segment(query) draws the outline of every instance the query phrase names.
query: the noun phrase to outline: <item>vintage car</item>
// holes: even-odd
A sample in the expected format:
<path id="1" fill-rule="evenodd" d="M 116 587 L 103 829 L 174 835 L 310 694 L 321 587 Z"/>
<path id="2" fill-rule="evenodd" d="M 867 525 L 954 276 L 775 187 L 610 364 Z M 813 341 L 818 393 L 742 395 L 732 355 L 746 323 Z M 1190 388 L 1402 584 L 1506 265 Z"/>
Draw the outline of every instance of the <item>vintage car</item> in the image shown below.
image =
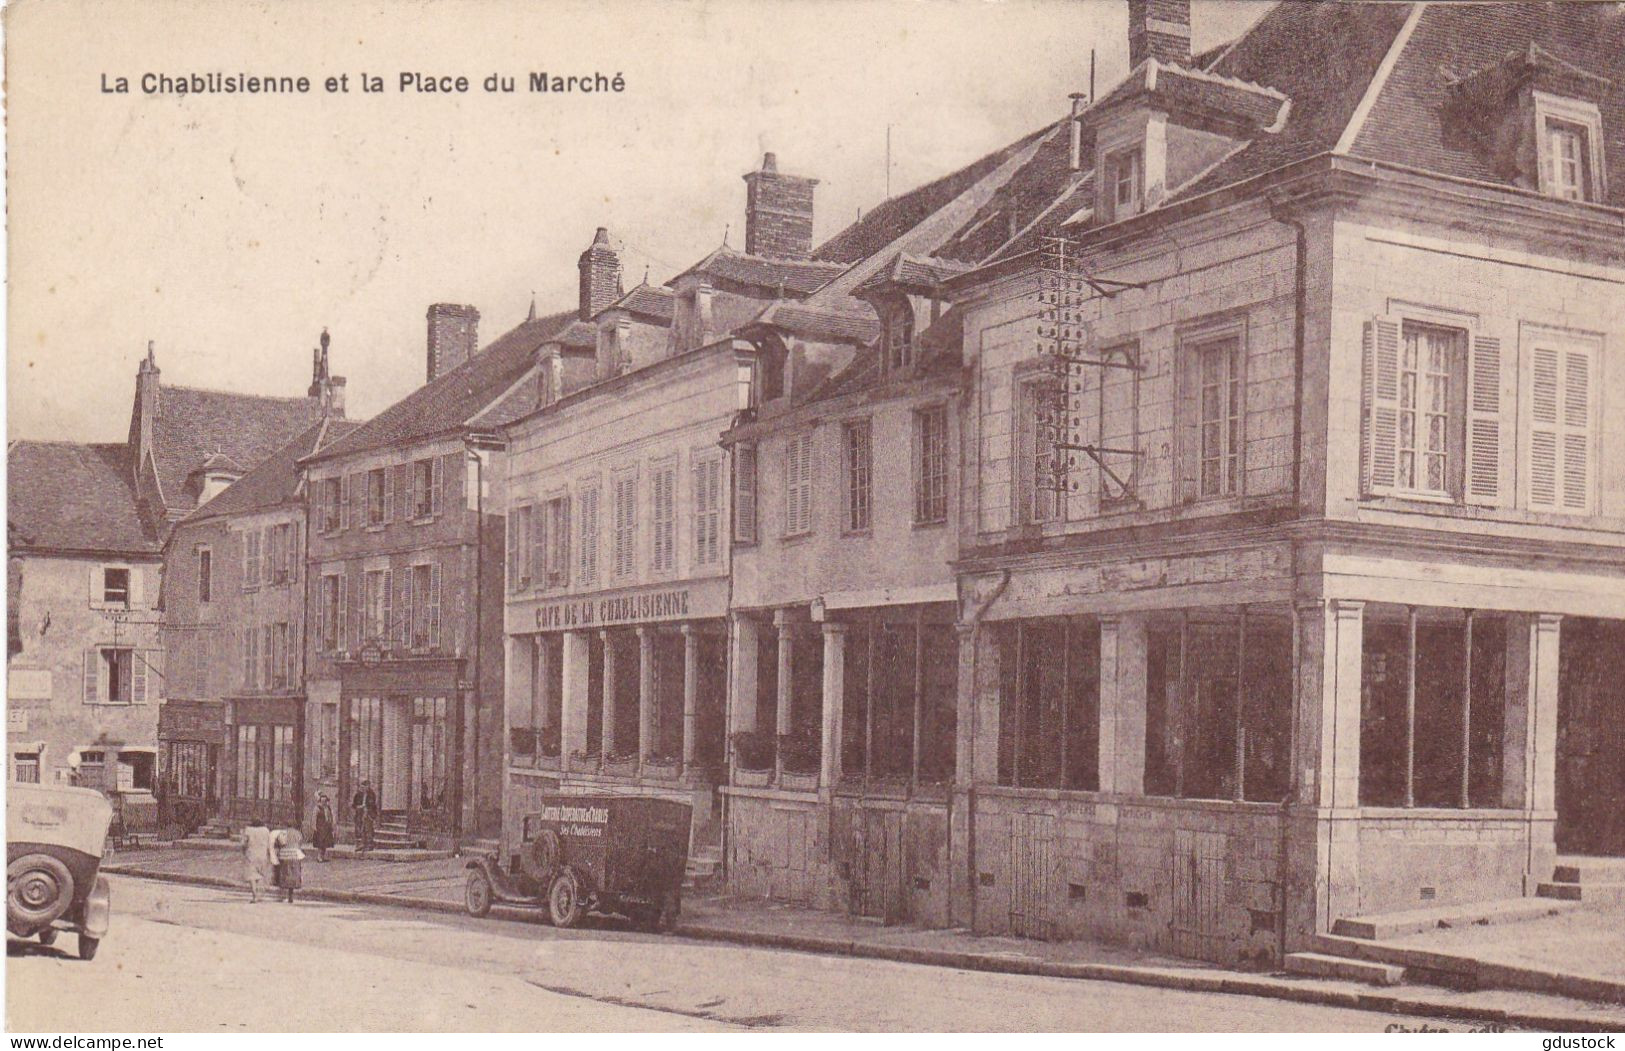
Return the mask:
<path id="1" fill-rule="evenodd" d="M 98 873 L 113 813 L 112 806 L 101 792 L 86 788 L 19 783 L 7 786 L 8 865 L 7 928 L 11 934 L 25 938 L 37 935 L 41 944 L 51 945 L 60 930 L 74 931 L 78 937 L 78 954 L 85 961 L 93 958 L 110 922 L 110 893 L 106 878 Z"/>
<path id="2" fill-rule="evenodd" d="M 625 916 L 649 930 L 668 931 L 675 926 L 681 906 L 681 889 L 686 867 L 691 814 L 689 804 L 651 797 L 556 794 L 543 797 L 540 811 L 524 816 L 519 843 L 506 843 L 506 871 L 499 858 L 476 856 L 467 863 L 466 910 L 477 917 L 488 914 L 494 902 L 544 906 L 553 925 L 564 928 L 574 927 L 587 912 L 612 913 Z"/>

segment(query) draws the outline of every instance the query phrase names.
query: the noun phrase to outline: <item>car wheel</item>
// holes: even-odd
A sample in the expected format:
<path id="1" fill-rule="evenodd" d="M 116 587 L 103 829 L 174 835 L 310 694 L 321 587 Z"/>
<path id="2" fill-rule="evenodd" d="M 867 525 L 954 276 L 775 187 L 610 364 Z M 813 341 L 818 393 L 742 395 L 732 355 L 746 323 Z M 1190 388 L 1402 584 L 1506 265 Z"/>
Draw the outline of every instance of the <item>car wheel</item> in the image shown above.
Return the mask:
<path id="1" fill-rule="evenodd" d="M 54 944 L 57 939 L 58 931 L 52 927 L 48 927 L 38 932 L 38 940 L 40 945 L 48 947 Z"/>
<path id="2" fill-rule="evenodd" d="M 488 875 L 482 869 L 474 868 L 469 871 L 465 889 L 465 906 L 468 913 L 475 917 L 486 917 L 491 910 L 493 898 L 493 889 Z"/>
<path id="3" fill-rule="evenodd" d="M 78 940 L 78 956 L 85 961 L 93 960 L 99 947 L 100 939 L 80 934 Z"/>
<path id="4" fill-rule="evenodd" d="M 567 868 L 554 877 L 548 892 L 548 906 L 549 916 L 554 926 L 565 929 L 574 927 L 579 921 L 583 912 L 578 883 L 573 873 Z"/>
<path id="5" fill-rule="evenodd" d="M 31 854 L 22 857 L 8 865 L 8 927 L 14 935 L 25 936 L 47 926 L 65 912 L 73 901 L 75 888 L 73 876 L 65 864 L 55 857 L 44 854 Z"/>

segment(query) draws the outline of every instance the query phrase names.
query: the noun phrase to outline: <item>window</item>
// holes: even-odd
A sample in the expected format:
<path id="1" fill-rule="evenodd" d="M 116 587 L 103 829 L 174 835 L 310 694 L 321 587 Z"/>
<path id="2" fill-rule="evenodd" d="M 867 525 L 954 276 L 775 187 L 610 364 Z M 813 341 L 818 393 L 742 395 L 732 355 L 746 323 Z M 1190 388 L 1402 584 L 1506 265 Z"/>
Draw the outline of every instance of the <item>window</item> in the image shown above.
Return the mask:
<path id="1" fill-rule="evenodd" d="M 843 445 L 846 479 L 845 529 L 850 532 L 866 531 L 871 527 L 872 477 L 871 421 L 857 420 L 843 424 Z"/>
<path id="2" fill-rule="evenodd" d="M 1595 482 L 1593 410 L 1594 349 L 1582 344 L 1564 344 L 1543 338 L 1532 346 L 1526 387 L 1530 403 L 1527 418 L 1526 453 L 1527 503 L 1531 509 L 1586 513 L 1592 509 Z"/>
<path id="3" fill-rule="evenodd" d="M 784 481 L 785 493 L 784 536 L 796 536 L 810 532 L 812 513 L 812 452 L 813 434 L 807 433 L 789 438 L 786 443 Z"/>
<path id="4" fill-rule="evenodd" d="M 85 659 L 84 702 L 88 704 L 132 704 L 145 703 L 147 686 L 147 657 L 130 647 L 95 647 L 88 651 Z"/>
<path id="5" fill-rule="evenodd" d="M 566 497 L 554 497 L 545 503 L 542 525 L 544 544 L 542 563 L 543 583 L 545 587 L 554 588 L 566 586 L 569 582 L 570 542 L 570 499 Z"/>
<path id="6" fill-rule="evenodd" d="M 381 468 L 376 468 L 366 472 L 366 522 L 369 527 L 382 526 L 387 520 L 388 516 L 390 479 L 388 470 Z"/>
<path id="7" fill-rule="evenodd" d="M 579 487 L 577 495 L 580 523 L 580 545 L 578 559 L 579 581 L 583 586 L 596 583 L 600 540 L 600 489 L 597 480 Z"/>
<path id="8" fill-rule="evenodd" d="M 736 409 L 740 411 L 747 411 L 755 408 L 756 394 L 754 385 L 755 381 L 753 364 L 748 361 L 740 361 L 736 367 L 737 400 Z"/>
<path id="9" fill-rule="evenodd" d="M 343 528 L 343 502 L 342 483 L 340 478 L 321 479 L 317 484 L 318 527 L 324 534 L 338 531 Z"/>
<path id="10" fill-rule="evenodd" d="M 958 643 L 952 624 L 934 611 L 889 607 L 877 619 L 851 623 L 846 629 L 845 673 L 842 681 L 841 764 L 844 779 L 899 784 L 940 784 L 952 780 L 956 718 Z"/>
<path id="11" fill-rule="evenodd" d="M 631 576 L 636 570 L 637 537 L 637 476 L 629 473 L 613 479 L 613 573 L 617 578 Z"/>
<path id="12" fill-rule="evenodd" d="M 102 590 L 102 601 L 111 605 L 128 606 L 131 602 L 131 569 L 106 567 L 102 572 L 103 583 Z"/>
<path id="13" fill-rule="evenodd" d="M 734 468 L 735 472 L 734 481 L 735 488 L 733 510 L 733 537 L 736 542 L 744 544 L 755 544 L 757 536 L 757 451 L 754 444 L 744 443 L 735 447 Z"/>
<path id="14" fill-rule="evenodd" d="M 83 786 L 101 788 L 104 784 L 106 753 L 100 750 L 85 750 L 80 752 L 77 783 Z"/>
<path id="15" fill-rule="evenodd" d="M 243 560 L 242 586 L 244 590 L 257 589 L 261 581 L 262 561 L 262 534 L 258 529 L 244 531 L 241 536 Z"/>
<path id="16" fill-rule="evenodd" d="M 410 591 L 411 646 L 416 649 L 438 647 L 440 643 L 440 567 L 432 563 L 414 565 L 411 570 Z"/>
<path id="17" fill-rule="evenodd" d="M 1592 103 L 1535 92 L 1536 148 L 1541 192 L 1560 199 L 1576 201 L 1597 201 L 1603 199 L 1606 170 L 1603 164 L 1600 110 Z"/>
<path id="18" fill-rule="evenodd" d="M 883 321 L 887 368 L 892 369 L 906 368 L 914 364 L 914 318 L 912 305 L 905 299 L 886 313 Z"/>
<path id="19" fill-rule="evenodd" d="M 289 522 L 273 526 L 266 532 L 265 553 L 266 560 L 265 573 L 268 582 L 272 584 L 285 584 L 292 578 L 294 551 L 293 533 L 294 527 Z"/>
<path id="20" fill-rule="evenodd" d="M 416 460 L 411 466 L 412 476 L 411 508 L 413 519 L 424 519 L 440 513 L 443 487 L 443 472 L 441 458 L 434 458 Z"/>
<path id="21" fill-rule="evenodd" d="M 1063 504 L 1063 488 L 1069 483 L 1061 448 L 1062 439 L 1061 422 L 1065 407 L 1064 381 L 1053 375 L 1039 375 L 1022 382 L 1019 387 L 1020 407 L 1016 470 L 1019 502 L 1019 521 L 1029 524 L 1039 524 L 1056 520 Z"/>
<path id="22" fill-rule="evenodd" d="M 212 601 L 212 551 L 206 547 L 197 548 L 197 575 L 198 597 L 199 603 L 208 603 Z"/>
<path id="23" fill-rule="evenodd" d="M 28 753 L 19 752 L 14 754 L 13 763 L 13 781 L 20 783 L 40 783 L 40 757 L 38 752 Z"/>
<path id="24" fill-rule="evenodd" d="M 390 639 L 392 585 L 392 574 L 386 570 L 366 571 L 363 583 L 364 591 L 364 611 L 367 638 L 381 642 Z"/>
<path id="25" fill-rule="evenodd" d="M 652 526 L 651 571 L 655 573 L 669 573 L 675 569 L 676 529 L 675 489 L 676 483 L 676 465 L 669 463 L 655 468 L 652 473 L 652 493 L 651 508 Z"/>
<path id="26" fill-rule="evenodd" d="M 693 519 L 692 530 L 694 541 L 694 565 L 699 566 L 715 565 L 721 561 L 721 479 L 722 461 L 718 456 L 712 455 L 707 458 L 695 460 L 692 465 L 692 477 L 693 491 L 691 501 Z"/>
<path id="27" fill-rule="evenodd" d="M 1124 218 L 1138 213 L 1141 209 L 1143 193 L 1142 154 L 1139 146 L 1108 155 L 1106 159 L 1106 178 L 1105 182 L 1112 219 Z"/>
<path id="28" fill-rule="evenodd" d="M 1362 466 L 1367 493 L 1389 492 L 1440 499 L 1458 498 L 1462 493 L 1466 443 L 1467 333 L 1465 329 L 1407 319 L 1378 318 L 1366 326 Z"/>
<path id="29" fill-rule="evenodd" d="M 294 727 L 290 725 L 266 725 L 244 724 L 236 726 L 236 773 L 235 794 L 239 799 L 275 802 L 284 802 L 293 799 L 295 764 Z"/>
<path id="30" fill-rule="evenodd" d="M 917 411 L 914 418 L 915 448 L 915 523 L 922 524 L 945 522 L 947 515 L 948 478 L 947 455 L 947 418 L 945 409 L 938 407 Z"/>
<path id="31" fill-rule="evenodd" d="M 531 585 L 533 552 L 532 547 L 532 509 L 529 504 L 512 508 L 508 517 L 507 528 L 508 553 L 507 570 L 510 591 L 522 591 Z"/>
<path id="32" fill-rule="evenodd" d="M 1198 494 L 1205 498 L 1239 493 L 1242 487 L 1240 470 L 1243 414 L 1242 391 L 1242 359 L 1239 339 L 1232 336 L 1199 345 L 1195 352 L 1198 381 Z"/>
<path id="33" fill-rule="evenodd" d="M 240 639 L 242 663 L 242 688 L 246 691 L 256 690 L 260 681 L 260 665 L 259 652 L 260 632 L 257 627 L 247 627 L 241 632 Z"/>
<path id="34" fill-rule="evenodd" d="M 340 575 L 331 573 L 322 575 L 320 588 L 318 617 L 321 648 L 324 652 L 333 652 L 340 649 L 343 636 L 342 579 Z"/>

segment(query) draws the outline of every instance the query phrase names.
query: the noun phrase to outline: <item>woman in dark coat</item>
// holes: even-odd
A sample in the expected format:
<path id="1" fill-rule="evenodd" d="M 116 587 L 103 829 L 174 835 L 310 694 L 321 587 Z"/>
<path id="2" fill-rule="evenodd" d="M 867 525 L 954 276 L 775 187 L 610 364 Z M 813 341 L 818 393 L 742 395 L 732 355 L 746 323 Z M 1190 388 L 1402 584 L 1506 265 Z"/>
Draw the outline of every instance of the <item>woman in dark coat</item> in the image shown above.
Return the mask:
<path id="1" fill-rule="evenodd" d="M 317 861 L 325 863 L 327 859 L 327 851 L 335 844 L 335 822 L 334 813 L 328 796 L 323 793 L 318 795 L 311 845 L 317 851 Z"/>

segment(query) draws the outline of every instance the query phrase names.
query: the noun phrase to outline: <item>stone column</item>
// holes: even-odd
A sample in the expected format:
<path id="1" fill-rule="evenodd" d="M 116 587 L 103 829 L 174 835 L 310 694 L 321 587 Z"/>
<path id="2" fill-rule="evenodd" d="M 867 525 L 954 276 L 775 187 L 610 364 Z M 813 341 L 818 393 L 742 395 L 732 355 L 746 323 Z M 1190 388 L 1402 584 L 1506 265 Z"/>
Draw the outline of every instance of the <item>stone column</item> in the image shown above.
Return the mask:
<path id="1" fill-rule="evenodd" d="M 586 751 L 589 701 L 588 693 L 589 673 L 589 637 L 582 631 L 571 631 L 563 635 L 562 656 L 561 770 L 571 770 L 571 753 Z"/>
<path id="2" fill-rule="evenodd" d="M 727 734 L 726 749 L 730 772 L 733 768 L 733 734 L 755 730 L 757 725 L 757 658 L 760 626 L 758 622 L 747 615 L 735 613 L 729 617 L 729 680 L 726 719 Z"/>
<path id="3" fill-rule="evenodd" d="M 1144 613 L 1102 617 L 1100 621 L 1099 724 L 1098 754 L 1100 791 L 1138 795 L 1144 792 L 1145 746 L 1147 698 L 1147 621 Z"/>
<path id="4" fill-rule="evenodd" d="M 654 748 L 655 714 L 655 637 L 653 627 L 641 626 L 636 629 L 639 645 L 639 707 L 638 754 L 640 767 L 647 760 Z"/>
<path id="5" fill-rule="evenodd" d="M 534 650 L 532 694 L 532 724 L 538 733 L 538 746 L 537 756 L 541 755 L 541 732 L 549 722 L 552 684 L 550 650 L 545 635 L 536 634 L 529 637 Z"/>
<path id="6" fill-rule="evenodd" d="M 823 641 L 823 678 L 822 747 L 820 777 L 820 786 L 826 798 L 838 783 L 841 777 L 842 721 L 844 705 L 844 656 L 847 625 L 826 620 L 822 625 Z"/>
<path id="7" fill-rule="evenodd" d="M 602 648 L 601 703 L 602 707 L 601 730 L 601 762 L 607 762 L 610 755 L 614 752 L 616 736 L 615 701 L 616 696 L 615 667 L 612 632 L 606 630 L 600 630 Z"/>
<path id="8" fill-rule="evenodd" d="M 1549 877 L 1556 856 L 1554 843 L 1558 681 L 1561 615 L 1542 613 L 1509 618 L 1507 634 L 1502 797 L 1502 806 L 1523 811 L 1528 820 L 1526 888 Z"/>
<path id="9" fill-rule="evenodd" d="M 531 636 L 505 634 L 504 639 L 504 652 L 506 669 L 504 687 L 506 696 L 503 715 L 503 752 L 507 765 L 514 762 L 511 728 L 535 728 L 534 715 L 531 701 L 533 646 Z"/>
<path id="10" fill-rule="evenodd" d="M 680 625 L 684 644 L 684 675 L 682 729 L 682 756 L 683 768 L 686 773 L 694 761 L 697 741 L 697 686 L 698 639 L 695 627 L 690 623 Z"/>
<path id="11" fill-rule="evenodd" d="M 792 653 L 793 639 L 789 611 L 781 609 L 774 612 L 774 625 L 777 632 L 777 679 L 775 733 L 780 737 L 790 733 L 793 697 L 792 686 Z M 783 765 L 779 749 L 775 746 L 775 777 L 782 775 Z"/>

